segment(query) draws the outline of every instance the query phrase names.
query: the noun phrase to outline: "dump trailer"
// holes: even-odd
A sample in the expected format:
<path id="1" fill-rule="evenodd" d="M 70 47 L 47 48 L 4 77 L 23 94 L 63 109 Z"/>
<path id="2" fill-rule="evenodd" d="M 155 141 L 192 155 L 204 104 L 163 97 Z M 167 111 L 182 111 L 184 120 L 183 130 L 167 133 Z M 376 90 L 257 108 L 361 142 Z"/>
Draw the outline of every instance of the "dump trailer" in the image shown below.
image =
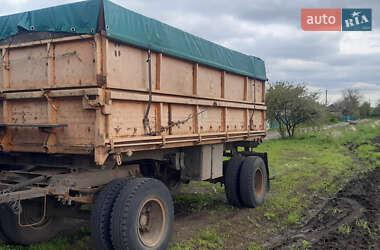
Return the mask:
<path id="1" fill-rule="evenodd" d="M 262 204 L 269 187 L 269 172 L 267 154 L 255 152 L 254 148 L 262 142 L 265 135 L 265 88 L 266 76 L 264 62 L 259 58 L 239 53 L 126 9 L 106 0 L 91 0 L 82 2 L 0 17 L 0 207 L 0 229 L 8 242 L 27 245 L 49 240 L 60 231 L 65 217 L 90 218 L 92 237 L 96 249 L 165 249 L 170 241 L 174 218 L 172 194 L 178 192 L 180 186 L 194 180 L 224 183 L 228 202 L 237 207 L 254 207 Z M 81 207 L 92 203 L 90 215 Z"/>

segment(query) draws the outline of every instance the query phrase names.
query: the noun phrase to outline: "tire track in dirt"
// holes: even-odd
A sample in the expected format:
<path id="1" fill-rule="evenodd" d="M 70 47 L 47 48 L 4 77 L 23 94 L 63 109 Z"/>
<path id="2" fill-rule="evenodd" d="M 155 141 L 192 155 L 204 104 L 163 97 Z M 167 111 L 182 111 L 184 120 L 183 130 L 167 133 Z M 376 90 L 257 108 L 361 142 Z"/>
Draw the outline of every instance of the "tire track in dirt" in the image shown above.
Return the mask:
<path id="1" fill-rule="evenodd" d="M 349 182 L 342 190 L 338 192 L 335 198 L 330 199 L 316 215 L 308 221 L 308 223 L 292 235 L 287 237 L 280 242 L 271 246 L 270 249 L 290 249 L 294 247 L 300 247 L 311 244 L 313 249 L 380 249 L 380 167 L 370 172 L 364 177 L 355 179 Z"/>

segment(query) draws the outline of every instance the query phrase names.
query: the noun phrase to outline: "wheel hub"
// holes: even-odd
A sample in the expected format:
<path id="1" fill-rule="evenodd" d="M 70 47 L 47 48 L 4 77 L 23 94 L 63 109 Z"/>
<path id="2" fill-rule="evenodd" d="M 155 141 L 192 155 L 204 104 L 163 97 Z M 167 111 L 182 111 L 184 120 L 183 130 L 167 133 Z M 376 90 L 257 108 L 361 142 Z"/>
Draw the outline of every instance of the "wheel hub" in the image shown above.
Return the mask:
<path id="1" fill-rule="evenodd" d="M 155 247 L 161 240 L 166 230 L 165 208 L 162 202 L 157 199 L 153 198 L 146 201 L 142 206 L 140 210 L 138 220 L 139 224 L 137 229 L 139 238 L 144 245 L 148 247 Z"/>
<path id="2" fill-rule="evenodd" d="M 140 226 L 139 229 L 143 232 L 149 232 L 150 228 L 150 212 L 146 208 L 145 211 L 141 213 L 139 221 Z"/>
<path id="3" fill-rule="evenodd" d="M 254 180 L 254 187 L 256 195 L 259 197 L 263 194 L 264 186 L 263 188 L 264 181 L 264 177 L 262 172 L 261 169 L 257 169 L 255 173 Z"/>

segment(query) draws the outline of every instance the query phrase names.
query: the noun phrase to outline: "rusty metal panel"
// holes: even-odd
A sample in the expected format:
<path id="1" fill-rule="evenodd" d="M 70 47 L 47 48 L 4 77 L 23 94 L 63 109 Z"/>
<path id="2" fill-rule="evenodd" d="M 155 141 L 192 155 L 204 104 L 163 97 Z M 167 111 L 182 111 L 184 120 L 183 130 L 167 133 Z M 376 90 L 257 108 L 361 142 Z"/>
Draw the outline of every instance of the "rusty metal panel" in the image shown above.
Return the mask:
<path id="1" fill-rule="evenodd" d="M 256 110 L 254 111 L 253 120 L 254 126 L 254 130 L 263 130 L 264 128 L 264 123 L 265 121 L 263 119 L 263 112 L 265 112 L 260 110 Z"/>
<path id="2" fill-rule="evenodd" d="M 78 41 L 73 41 L 66 43 L 60 43 L 56 44 L 55 49 L 55 79 L 57 87 L 64 87 L 73 86 L 77 87 L 84 86 L 97 86 L 96 77 L 96 63 L 95 42 L 92 40 L 80 40 Z"/>
<path id="3" fill-rule="evenodd" d="M 50 126 L 41 127 L 42 125 L 38 127 L 38 124 L 66 124 L 67 126 L 61 126 L 57 125 L 54 127 L 54 136 L 56 136 L 53 146 L 70 147 L 74 147 L 86 145 L 92 147 L 95 140 L 95 111 L 83 109 L 82 102 L 82 97 L 66 97 L 57 99 L 52 103 L 45 99 L 21 99 L 7 100 L 7 106 L 10 111 L 7 123 L 11 124 L 8 128 L 13 131 L 11 139 L 11 144 L 13 148 L 17 148 L 22 151 L 30 150 L 30 147 L 35 147 L 34 152 L 43 151 L 43 146 L 48 138 L 49 132 L 42 129 Z M 49 109 L 53 109 L 56 113 L 54 118 L 50 116 L 54 116 L 49 113 Z M 5 112 L 1 112 L 2 123 L 5 123 L 3 116 Z"/>
<path id="4" fill-rule="evenodd" d="M 191 96 L 193 93 L 193 64 L 189 62 L 166 56 L 163 56 L 162 62 L 161 85 L 161 90 L 170 93 L 183 95 L 187 95 Z"/>
<path id="5" fill-rule="evenodd" d="M 203 66 L 199 66 L 198 71 L 198 84 L 197 92 L 199 96 L 206 97 L 221 98 L 221 72 L 217 70 L 207 67 Z"/>
<path id="6" fill-rule="evenodd" d="M 46 87 L 48 84 L 48 68 L 47 64 L 48 60 L 48 54 L 45 46 L 35 46 L 37 47 L 15 48 L 9 50 L 10 83 L 10 88 L 15 89 L 37 89 Z"/>
<path id="7" fill-rule="evenodd" d="M 225 87 L 227 91 L 225 93 L 225 98 L 231 100 L 243 100 L 244 98 L 244 77 L 238 75 L 227 73 L 226 72 L 225 81 Z"/>
<path id="8" fill-rule="evenodd" d="M 245 111 L 241 109 L 228 109 L 228 113 L 227 130 L 230 131 L 242 131 L 246 130 L 245 127 Z"/>
<path id="9" fill-rule="evenodd" d="M 212 107 L 200 107 L 199 110 L 200 113 L 198 117 L 199 123 L 200 132 L 202 133 L 209 132 L 221 132 L 223 131 L 222 122 L 222 108 Z"/>
<path id="10" fill-rule="evenodd" d="M 8 122 L 17 123 L 48 123 L 47 104 L 46 100 L 41 99 L 32 101 L 28 100 L 17 100 L 11 101 L 13 102 L 8 101 L 11 108 L 11 116 Z"/>
<path id="11" fill-rule="evenodd" d="M 95 141 L 95 124 L 96 114 L 95 110 L 89 110 L 83 109 L 81 97 L 68 97 L 64 98 L 59 98 L 57 101 L 57 107 L 56 122 L 59 124 L 68 124 L 68 127 L 57 130 L 57 135 L 59 143 L 69 146 L 89 145 L 93 145 Z"/>
<path id="12" fill-rule="evenodd" d="M 111 117 L 110 122 L 111 131 L 110 132 L 112 137 L 131 137 L 144 136 L 144 129 L 142 121 L 147 107 L 147 103 L 143 102 L 133 102 L 127 101 L 115 100 L 112 104 L 112 113 Z M 156 109 L 152 108 L 149 115 L 150 127 L 153 131 L 155 129 L 156 115 Z"/>
<path id="13" fill-rule="evenodd" d="M 80 36 L 76 37 L 71 37 L 37 41 L 11 45 L 10 47 L 1 49 L 0 76 L 0 87 L 3 91 L 12 90 L 32 90 L 53 88 L 60 87 L 70 87 L 93 86 L 97 86 L 97 75 L 96 68 L 97 60 L 102 60 L 102 57 L 97 58 L 97 52 L 93 36 Z"/>
<path id="14" fill-rule="evenodd" d="M 169 122 L 187 121 L 182 124 L 180 124 L 171 128 L 170 133 L 174 135 L 186 134 L 190 134 L 194 133 L 194 107 L 190 105 L 182 105 L 172 104 L 170 110 L 168 110 L 168 117 L 170 117 L 171 118 Z"/>
<path id="15" fill-rule="evenodd" d="M 264 91 L 263 89 L 265 86 L 263 81 L 255 80 L 255 90 L 256 102 L 259 103 L 264 103 L 263 96 L 263 91 Z"/>
<path id="16" fill-rule="evenodd" d="M 107 76 L 107 84 L 109 88 L 129 89 L 146 90 L 148 87 L 148 77 L 147 56 L 147 52 L 143 50 L 118 43 L 110 41 L 107 48 L 108 53 L 107 60 L 107 68 L 109 73 Z M 157 54 L 152 54 L 152 85 L 155 86 L 156 84 L 156 58 Z"/>

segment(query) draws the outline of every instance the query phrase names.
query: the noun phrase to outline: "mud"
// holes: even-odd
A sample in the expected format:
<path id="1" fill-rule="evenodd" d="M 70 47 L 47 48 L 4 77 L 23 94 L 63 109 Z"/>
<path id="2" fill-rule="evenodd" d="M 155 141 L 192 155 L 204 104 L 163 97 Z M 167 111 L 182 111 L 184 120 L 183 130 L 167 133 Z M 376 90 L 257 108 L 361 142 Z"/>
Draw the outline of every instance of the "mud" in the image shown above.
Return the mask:
<path id="1" fill-rule="evenodd" d="M 310 249 L 380 249 L 380 167 L 377 168 L 363 177 L 355 179 L 348 183 L 344 189 L 337 193 L 335 197 L 327 201 L 320 211 L 313 217 L 300 229 L 295 233 L 276 245 L 271 247 L 271 249 L 289 249 L 293 248 Z"/>
<path id="2" fill-rule="evenodd" d="M 380 152 L 380 136 L 378 137 L 377 137 L 371 140 L 372 144 L 376 147 L 375 152 Z"/>

